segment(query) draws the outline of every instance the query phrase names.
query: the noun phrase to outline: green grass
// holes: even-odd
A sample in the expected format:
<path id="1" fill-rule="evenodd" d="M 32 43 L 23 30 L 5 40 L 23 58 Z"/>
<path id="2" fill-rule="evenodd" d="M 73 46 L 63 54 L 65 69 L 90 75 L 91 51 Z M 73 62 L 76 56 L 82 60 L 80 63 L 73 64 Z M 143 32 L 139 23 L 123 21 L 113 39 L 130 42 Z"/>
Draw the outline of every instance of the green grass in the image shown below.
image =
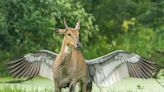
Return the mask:
<path id="1" fill-rule="evenodd" d="M 37 88 L 32 88 L 32 87 L 27 89 L 27 88 L 24 87 L 22 88 L 18 86 L 4 86 L 0 88 L 0 92 L 52 92 L 52 89 L 48 89 L 40 90 Z"/>
<path id="2" fill-rule="evenodd" d="M 36 78 L 32 80 L 21 83 L 4 83 L 0 83 L 0 92 L 52 92 L 53 82 L 52 82 L 49 80 L 37 77 L 38 78 Z M 8 77 L 2 77 L 4 78 L 0 78 L 0 81 L 2 82 L 10 80 L 14 80 L 12 78 Z"/>
<path id="3" fill-rule="evenodd" d="M 137 79 L 127 78 L 129 79 L 125 79 L 118 82 L 111 86 L 112 87 L 106 88 L 102 88 L 102 92 L 164 92 L 164 88 L 163 88 L 158 84 L 157 83 L 154 79 L 147 79 L 149 80 L 141 79 Z M 0 92 L 52 92 L 53 90 L 53 82 L 49 80 L 45 79 L 42 79 L 38 78 L 40 79 L 35 79 L 31 81 L 28 81 L 23 83 L 7 84 L 1 83 L 0 86 Z M 93 90 L 92 92 L 100 92 L 100 90 L 94 83 Z M 160 79 L 157 81 L 164 82 L 164 79 Z M 66 92 L 69 90 L 67 88 L 67 91 Z"/>
<path id="4" fill-rule="evenodd" d="M 118 82 L 117 82 L 111 86 L 107 88 L 102 88 L 102 90 L 101 92 L 164 92 L 164 87 L 160 86 L 155 80 L 156 79 L 142 79 L 126 78 L 128 79 L 124 79 Z M 53 92 L 53 81 L 45 79 L 38 77 L 32 80 L 28 81 L 27 81 L 23 83 L 0 83 L 0 92 Z M 158 81 L 160 81 L 164 86 L 164 76 L 162 76 L 164 72 L 162 70 L 158 77 L 159 78 Z M 93 85 L 93 91 L 91 92 L 100 92 L 100 89 L 94 84 Z M 2 79 L 0 76 L 0 81 L 14 80 L 12 78 L 8 77 L 3 77 Z M 68 92 L 68 89 L 63 89 L 63 91 L 61 92 Z M 77 88 L 76 90 L 78 90 Z"/>

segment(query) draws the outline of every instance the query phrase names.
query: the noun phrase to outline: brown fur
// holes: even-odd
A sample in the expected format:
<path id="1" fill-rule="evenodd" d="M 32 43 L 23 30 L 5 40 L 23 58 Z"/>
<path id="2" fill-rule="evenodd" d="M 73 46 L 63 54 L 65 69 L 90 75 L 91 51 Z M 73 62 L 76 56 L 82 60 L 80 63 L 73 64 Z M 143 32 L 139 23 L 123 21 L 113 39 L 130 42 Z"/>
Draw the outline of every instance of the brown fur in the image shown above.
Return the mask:
<path id="1" fill-rule="evenodd" d="M 86 89 L 88 82 L 89 77 L 88 73 L 87 64 L 85 63 L 85 59 L 84 59 L 82 54 L 77 47 L 77 46 L 79 43 L 79 31 L 75 28 L 69 28 L 66 30 L 64 29 L 61 31 L 58 32 L 63 32 L 65 36 L 64 37 L 62 45 L 60 52 L 57 57 L 54 64 L 53 65 L 54 80 L 55 88 L 55 92 L 61 92 L 61 88 L 69 87 L 69 92 L 73 92 L 75 91 L 75 87 L 78 81 L 79 83 L 80 81 L 80 86 L 81 92 L 87 92 Z M 66 47 L 68 47 L 70 48 L 70 52 L 65 52 Z M 64 30 L 66 31 L 63 31 Z"/>

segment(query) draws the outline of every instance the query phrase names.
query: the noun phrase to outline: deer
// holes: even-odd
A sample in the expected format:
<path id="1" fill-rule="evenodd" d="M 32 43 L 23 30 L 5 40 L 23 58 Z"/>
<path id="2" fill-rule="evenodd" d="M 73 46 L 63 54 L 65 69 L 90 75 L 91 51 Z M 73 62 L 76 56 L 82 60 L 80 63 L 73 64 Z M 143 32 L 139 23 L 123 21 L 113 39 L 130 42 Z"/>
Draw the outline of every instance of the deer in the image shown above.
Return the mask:
<path id="1" fill-rule="evenodd" d="M 69 87 L 69 92 L 74 92 L 75 90 L 76 85 L 79 81 L 80 85 L 80 91 L 82 92 L 86 92 L 86 88 L 88 83 L 87 83 L 89 76 L 88 72 L 87 65 L 83 56 L 83 55 L 79 49 L 82 45 L 79 40 L 80 20 L 79 22 L 79 19 L 75 27 L 76 28 L 70 28 L 68 27 L 65 19 L 64 20 L 65 29 L 58 29 L 57 32 L 61 34 L 64 34 L 64 36 L 61 48 L 59 53 L 57 56 L 53 65 L 53 76 L 54 80 L 55 90 L 54 92 L 61 92 L 61 88 Z"/>

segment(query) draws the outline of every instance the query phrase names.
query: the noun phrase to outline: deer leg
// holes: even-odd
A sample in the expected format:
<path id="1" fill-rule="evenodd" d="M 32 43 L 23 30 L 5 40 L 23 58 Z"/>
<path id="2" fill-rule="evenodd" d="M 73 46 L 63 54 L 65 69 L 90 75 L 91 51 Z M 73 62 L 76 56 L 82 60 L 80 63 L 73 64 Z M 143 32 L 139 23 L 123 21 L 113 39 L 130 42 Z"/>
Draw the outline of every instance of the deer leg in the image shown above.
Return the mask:
<path id="1" fill-rule="evenodd" d="M 55 88 L 54 92 L 61 92 L 61 88 L 57 86 L 55 86 Z"/>
<path id="2" fill-rule="evenodd" d="M 83 83 L 82 88 L 82 92 L 86 92 L 87 84 L 88 83 Z"/>
<path id="3" fill-rule="evenodd" d="M 59 86 L 58 82 L 55 82 L 54 80 L 54 88 L 55 88 L 54 92 L 61 92 L 61 88 Z"/>
<path id="4" fill-rule="evenodd" d="M 81 81 L 80 84 L 80 92 L 87 92 L 87 82 L 85 81 Z"/>
<path id="5" fill-rule="evenodd" d="M 69 86 L 69 92 L 75 92 L 76 84 L 77 82 L 76 81 L 72 81 Z"/>

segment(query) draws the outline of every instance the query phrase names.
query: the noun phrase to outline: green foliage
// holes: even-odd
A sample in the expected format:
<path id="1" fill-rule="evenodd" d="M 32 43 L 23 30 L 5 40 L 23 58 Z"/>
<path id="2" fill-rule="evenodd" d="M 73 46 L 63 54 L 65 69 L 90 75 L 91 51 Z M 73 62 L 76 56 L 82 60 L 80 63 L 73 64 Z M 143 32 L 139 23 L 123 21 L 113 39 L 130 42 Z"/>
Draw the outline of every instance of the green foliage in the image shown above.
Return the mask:
<path id="1" fill-rule="evenodd" d="M 1 50 L 0 55 L 0 64 L 3 68 L 0 68 L 1 73 L 3 73 L 4 66 L 6 61 L 10 58 L 15 57 L 19 57 L 28 52 L 35 51 L 42 49 L 48 49 L 53 51 L 58 52 L 60 48 L 62 37 L 57 35 L 54 31 L 55 29 L 60 28 L 64 28 L 63 23 L 64 16 L 66 18 L 70 27 L 74 27 L 78 19 L 80 19 L 81 23 L 81 39 L 85 47 L 89 41 L 89 37 L 91 37 L 93 32 L 97 32 L 99 30 L 94 26 L 93 25 L 94 17 L 89 14 L 85 12 L 84 8 L 79 4 L 73 3 L 72 1 L 68 0 L 27 0 L 29 1 L 23 0 L 6 0 L 4 1 L 0 1 L 0 7 L 1 5 L 0 12 L 0 22 L 1 20 L 0 27 L 0 39 L 0 50 Z"/>
<path id="2" fill-rule="evenodd" d="M 136 53 L 140 55 L 149 59 L 156 58 L 156 61 L 155 59 L 156 62 L 164 64 L 162 56 L 157 53 L 153 50 L 158 49 L 164 50 L 164 31 L 163 26 L 164 17 L 163 19 L 164 11 L 164 1 L 162 0 L 155 0 L 157 1 L 151 0 L 102 0 L 104 1 L 98 0 L 80 0 L 87 12 L 89 12 L 93 14 L 96 20 L 96 24 L 98 24 L 100 30 L 97 34 L 104 40 L 99 42 L 99 44 L 103 43 L 104 47 L 101 47 L 101 53 L 107 53 L 110 51 L 116 50 L 117 49 L 121 49 Z M 99 53 L 93 57 L 97 57 Z M 159 59 L 155 57 L 159 57 L 160 55 Z M 107 38 L 105 39 L 102 38 Z"/>
<path id="3" fill-rule="evenodd" d="M 164 23 L 163 25 L 164 17 L 164 1 L 162 0 L 99 0 L 1 0 L 0 3 L 0 66 L 0 76 L 6 74 L 5 63 L 10 59 L 22 56 L 26 53 L 42 49 L 46 49 L 58 52 L 61 45 L 62 37 L 54 32 L 55 29 L 60 28 L 64 28 L 63 19 L 66 17 L 67 23 L 70 27 L 74 27 L 79 18 L 81 22 L 80 39 L 83 44 L 83 48 L 81 49 L 84 54 L 85 58 L 89 59 L 97 57 L 118 49 L 122 49 L 131 52 L 136 53 L 144 57 L 152 60 L 164 66 L 164 59 L 163 55 L 157 53 L 153 50 L 158 49 L 164 51 Z"/>

